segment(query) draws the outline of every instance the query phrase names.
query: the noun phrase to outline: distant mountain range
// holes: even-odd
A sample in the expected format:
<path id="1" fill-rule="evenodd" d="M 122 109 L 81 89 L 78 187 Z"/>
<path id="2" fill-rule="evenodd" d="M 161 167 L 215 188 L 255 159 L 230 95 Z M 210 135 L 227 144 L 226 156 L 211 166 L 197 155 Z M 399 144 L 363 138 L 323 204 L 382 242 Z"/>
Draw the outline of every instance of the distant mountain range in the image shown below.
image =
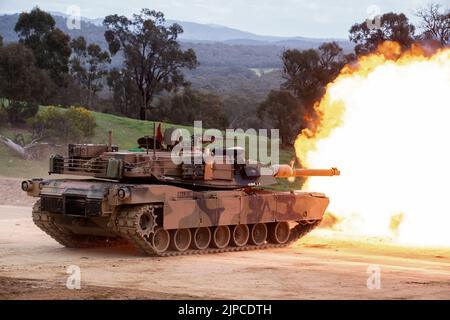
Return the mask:
<path id="1" fill-rule="evenodd" d="M 202 43 L 215 42 L 220 42 L 228 44 L 245 45 L 273 45 L 285 47 L 300 48 L 306 48 L 317 47 L 320 43 L 328 41 L 336 41 L 345 49 L 351 49 L 352 45 L 346 39 L 327 39 L 299 37 L 283 37 L 259 35 L 249 32 L 220 25 L 212 24 L 205 24 L 174 20 L 167 20 L 167 24 L 178 23 L 183 27 L 184 33 L 180 35 L 180 40 L 186 42 Z M 80 34 L 87 35 L 90 39 L 89 33 L 93 32 L 103 36 L 104 28 L 102 24 L 103 18 L 93 19 L 82 17 L 81 30 L 67 30 L 66 21 L 68 15 L 60 12 L 50 12 L 55 19 L 57 26 L 72 36 L 76 36 Z M 18 14 L 4 15 L 0 16 L 0 32 L 3 36 L 5 41 L 14 41 L 18 38 L 13 30 L 13 27 L 18 18 Z M 100 39 L 96 35 L 91 38 L 97 38 L 97 43 Z"/>

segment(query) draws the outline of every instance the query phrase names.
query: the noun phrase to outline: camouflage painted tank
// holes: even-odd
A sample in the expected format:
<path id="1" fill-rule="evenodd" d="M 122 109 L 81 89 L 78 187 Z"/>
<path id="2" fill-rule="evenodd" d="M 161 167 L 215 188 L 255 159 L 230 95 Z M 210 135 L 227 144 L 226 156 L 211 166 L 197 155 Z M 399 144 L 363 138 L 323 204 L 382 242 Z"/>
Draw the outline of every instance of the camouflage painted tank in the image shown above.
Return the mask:
<path id="1" fill-rule="evenodd" d="M 151 137 L 139 138 L 139 145 L 145 149 L 122 152 L 110 142 L 104 145 L 82 144 L 69 145 L 67 157 L 56 155 L 50 157 L 49 174 L 87 176 L 86 179 L 35 179 L 22 181 L 22 189 L 32 196 L 39 198 L 35 204 L 32 213 L 35 224 L 58 242 L 67 247 L 92 247 L 131 244 L 144 254 L 164 256 L 172 255 L 206 253 L 282 247 L 289 245 L 316 227 L 320 222 L 330 200 L 323 193 L 295 191 L 286 192 L 266 190 L 262 187 L 277 184 L 276 178 L 287 178 L 297 176 L 327 176 L 340 175 L 336 168 L 324 170 L 296 169 L 287 165 L 265 167 L 260 164 L 236 161 L 242 154 L 236 151 L 224 154 L 211 153 L 208 160 L 191 164 L 187 162 L 174 163 L 171 151 L 177 142 L 171 141 L 160 143 Z M 205 151 L 182 151 L 193 158 Z"/>

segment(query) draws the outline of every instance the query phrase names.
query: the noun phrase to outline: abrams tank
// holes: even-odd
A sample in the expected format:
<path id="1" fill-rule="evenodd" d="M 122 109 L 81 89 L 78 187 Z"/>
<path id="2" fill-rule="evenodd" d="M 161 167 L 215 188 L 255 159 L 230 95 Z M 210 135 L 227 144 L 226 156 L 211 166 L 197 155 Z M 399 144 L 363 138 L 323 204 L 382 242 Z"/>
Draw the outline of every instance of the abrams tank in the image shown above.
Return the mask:
<path id="1" fill-rule="evenodd" d="M 112 142 L 110 133 L 109 144 L 69 144 L 67 156 L 51 155 L 49 163 L 49 174 L 65 175 L 59 179 L 35 179 L 23 181 L 21 188 L 31 196 L 38 198 L 32 210 L 33 222 L 55 240 L 66 247 L 81 248 L 130 244 L 146 255 L 164 256 L 211 253 L 284 247 L 293 243 L 319 225 L 330 200 L 323 193 L 298 191 L 272 191 L 266 188 L 277 184 L 277 178 L 289 178 L 301 176 L 330 176 L 339 175 L 338 169 L 297 169 L 290 165 L 266 166 L 245 160 L 243 150 L 236 148 L 223 150 L 189 149 L 180 149 L 178 155 L 182 161 L 174 161 L 174 150 L 181 141 L 164 141 L 150 137 L 144 137 L 138 140 L 139 148 L 121 152 Z M 77 177 L 67 179 L 70 174 Z"/>

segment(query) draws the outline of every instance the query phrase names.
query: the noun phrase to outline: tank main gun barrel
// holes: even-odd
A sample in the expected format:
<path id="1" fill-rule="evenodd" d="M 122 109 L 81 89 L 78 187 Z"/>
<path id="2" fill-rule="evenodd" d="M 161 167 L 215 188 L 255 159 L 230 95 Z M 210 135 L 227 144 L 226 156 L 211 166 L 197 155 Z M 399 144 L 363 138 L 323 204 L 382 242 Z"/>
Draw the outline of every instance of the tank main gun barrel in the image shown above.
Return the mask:
<path id="1" fill-rule="evenodd" d="M 304 176 L 302 177 L 315 176 L 339 176 L 340 172 L 337 168 L 325 169 L 295 169 L 288 165 L 280 165 L 278 166 L 274 166 L 273 169 L 274 171 L 273 176 L 277 178 L 286 178 L 297 177 Z"/>
<path id="2" fill-rule="evenodd" d="M 301 176 L 338 176 L 340 175 L 340 171 L 336 168 L 332 168 L 328 169 L 296 169 L 294 170 L 294 174 L 296 177 Z"/>

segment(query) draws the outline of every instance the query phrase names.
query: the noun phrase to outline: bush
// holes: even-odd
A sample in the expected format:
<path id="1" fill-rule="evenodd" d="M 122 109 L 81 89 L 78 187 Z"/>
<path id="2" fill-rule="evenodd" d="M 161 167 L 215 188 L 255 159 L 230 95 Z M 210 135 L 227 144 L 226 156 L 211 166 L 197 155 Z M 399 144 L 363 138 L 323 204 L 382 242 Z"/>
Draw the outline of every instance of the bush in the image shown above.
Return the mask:
<path id="1" fill-rule="evenodd" d="M 10 101 L 9 105 L 5 109 L 7 113 L 8 119 L 11 124 L 21 124 L 25 123 L 27 119 L 34 117 L 37 113 L 40 107 L 36 103 L 26 102 L 14 101 Z"/>
<path id="2" fill-rule="evenodd" d="M 63 110 L 55 107 L 48 107 L 41 111 L 32 122 L 33 130 L 35 135 L 46 139 L 46 140 L 58 142 L 88 142 L 90 138 L 94 135 L 94 130 L 96 126 L 96 122 L 95 119 L 89 110 L 81 107 L 73 107 L 67 110 Z"/>
<path id="3" fill-rule="evenodd" d="M 95 118 L 90 111 L 82 107 L 72 107 L 64 113 L 67 122 L 74 126 L 77 130 L 81 131 L 83 137 L 88 138 L 93 137 L 95 132 L 96 122 Z"/>

